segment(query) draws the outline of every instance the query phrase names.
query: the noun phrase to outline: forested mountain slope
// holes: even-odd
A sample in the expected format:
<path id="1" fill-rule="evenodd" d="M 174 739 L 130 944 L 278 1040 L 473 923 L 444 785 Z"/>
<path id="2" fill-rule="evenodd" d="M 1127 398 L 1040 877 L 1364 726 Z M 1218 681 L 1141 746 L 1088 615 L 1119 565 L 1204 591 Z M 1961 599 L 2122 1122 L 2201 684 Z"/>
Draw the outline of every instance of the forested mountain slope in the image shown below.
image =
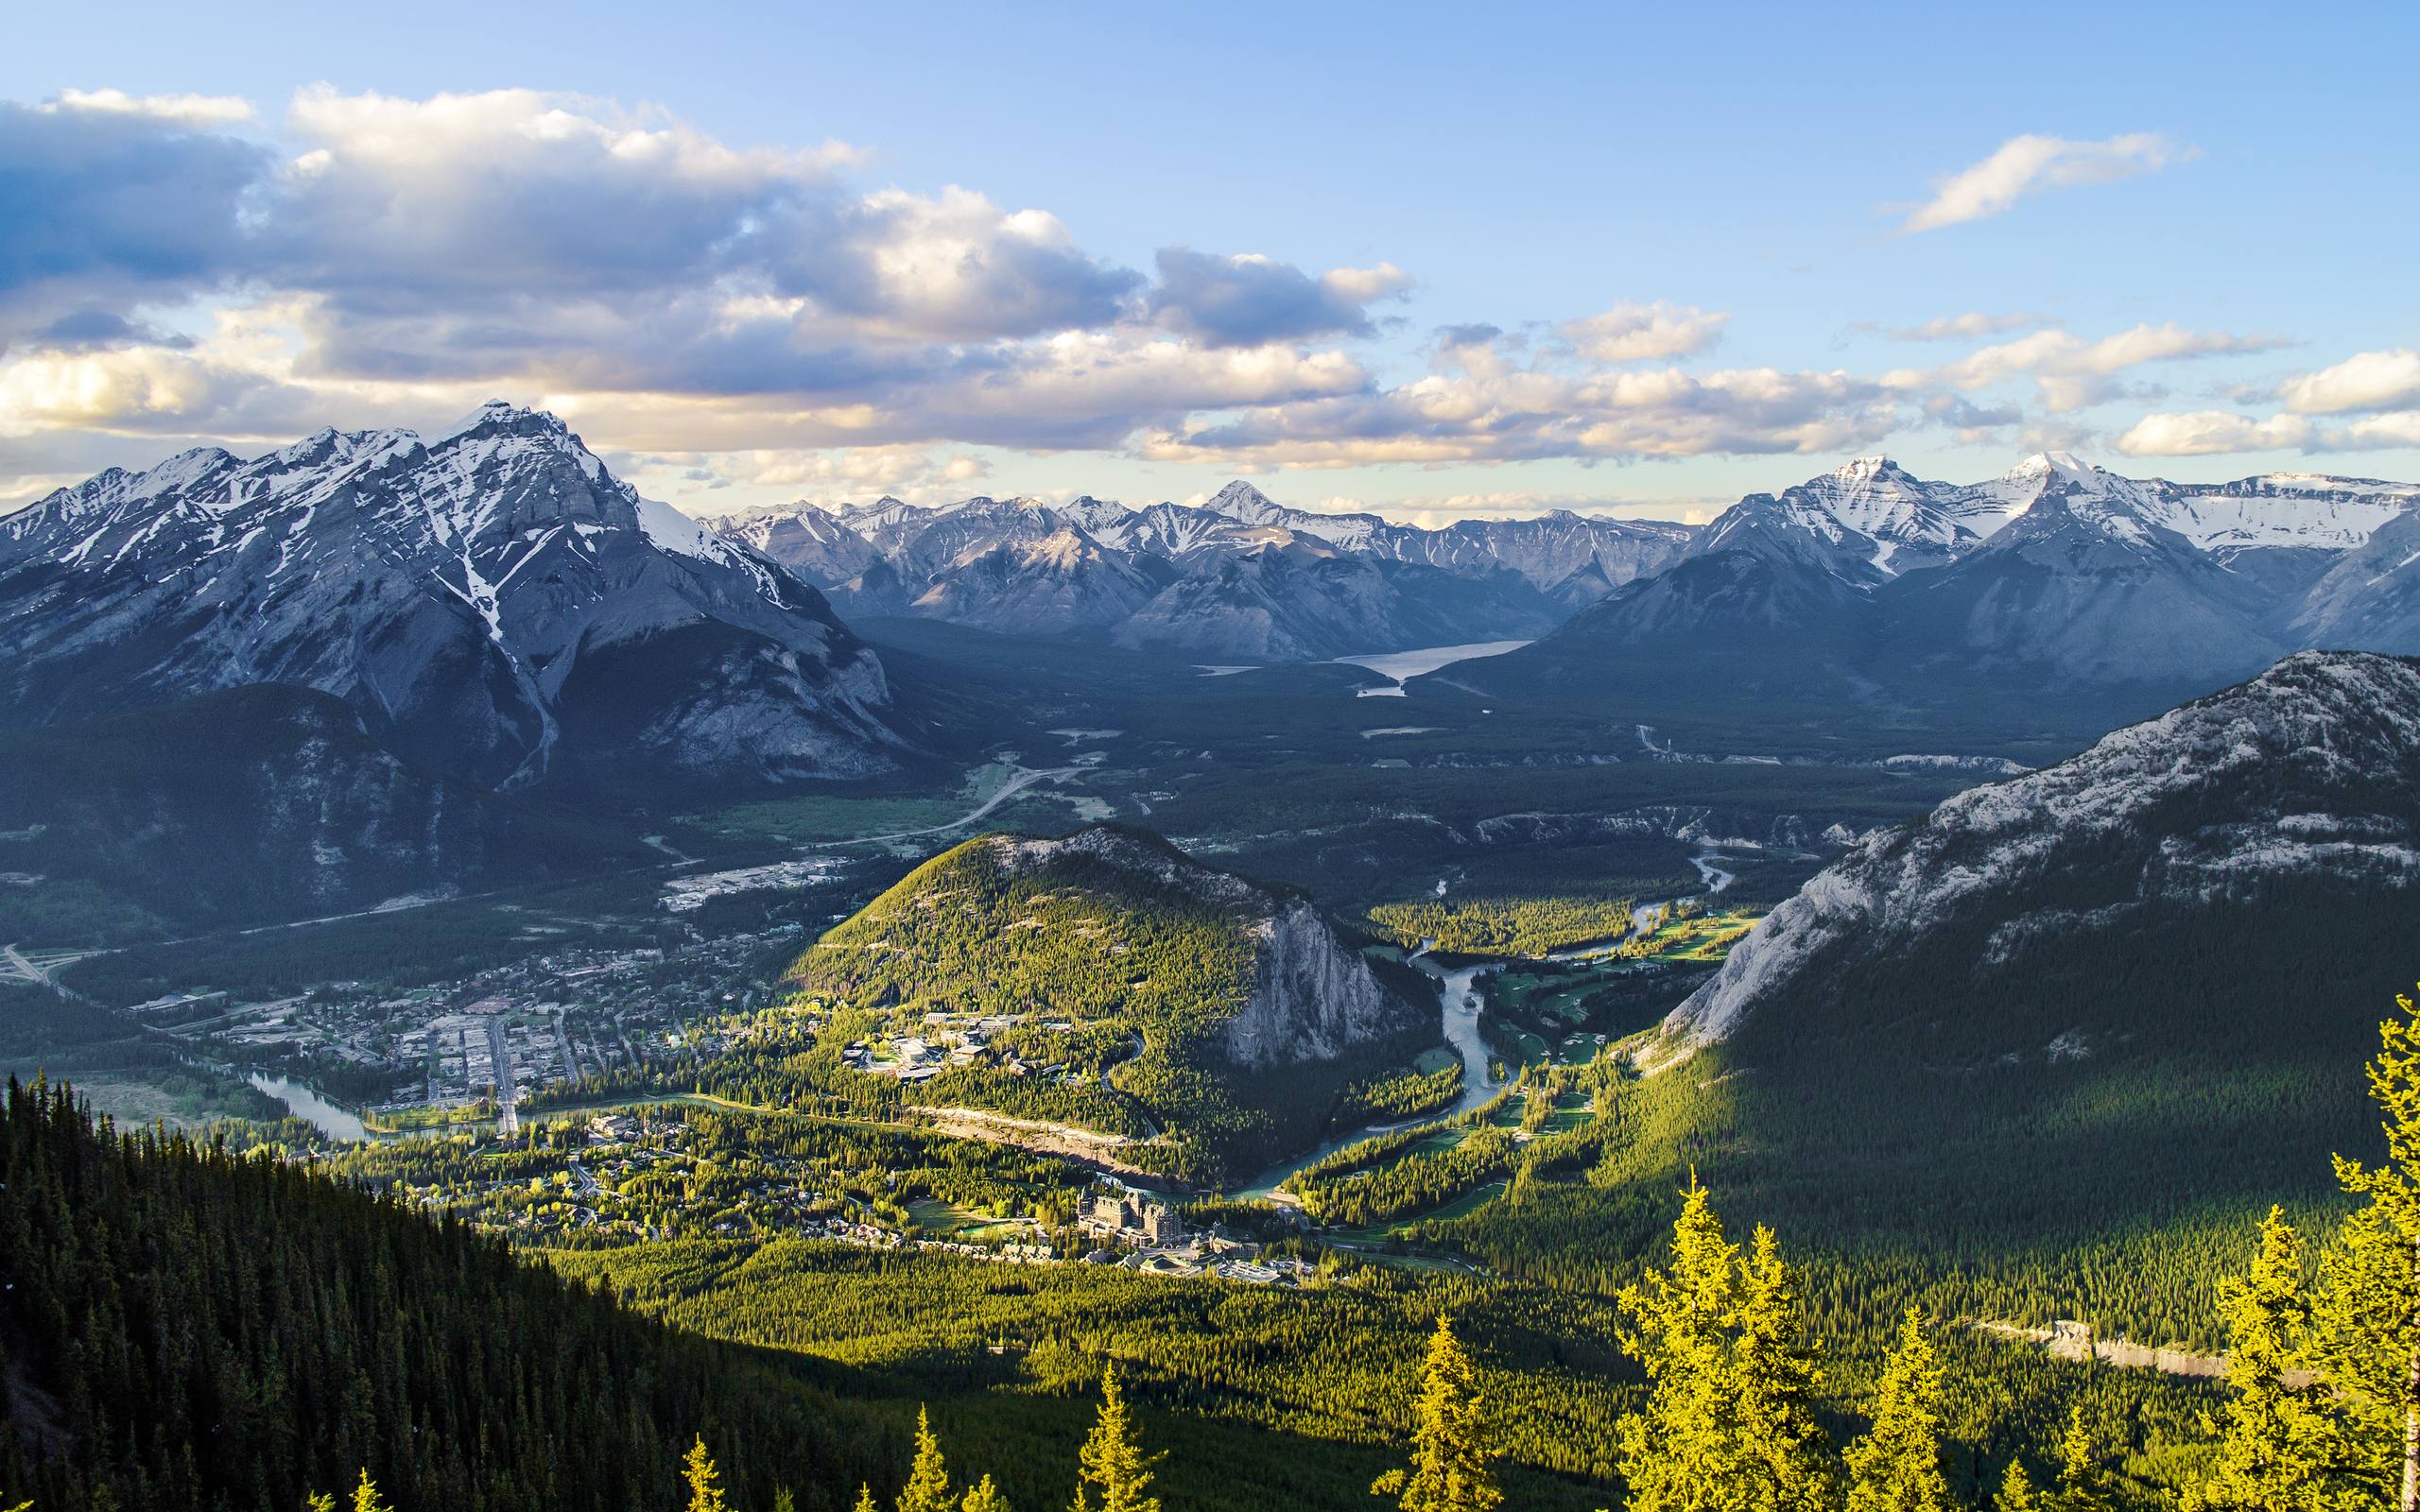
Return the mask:
<path id="1" fill-rule="evenodd" d="M 162 933 L 147 920 L 186 930 L 365 908 L 402 895 L 476 890 L 511 882 L 636 864 L 658 854 L 534 799 L 488 792 L 415 768 L 376 745 L 357 713 L 331 695 L 282 684 L 231 689 L 78 724 L 0 732 L 0 869 L 36 880 L 0 888 L 0 941 L 85 944 Z M 207 857 L 207 885 L 196 886 L 195 860 Z"/>
<path id="2" fill-rule="evenodd" d="M 1506 1264 L 1569 1274 L 1638 1243 L 1637 1194 L 1693 1167 L 1731 1203 L 1834 1255 L 1844 1296 L 1920 1295 L 1948 1315 L 2080 1317 L 2149 1342 L 2211 1338 L 2211 1284 L 2267 1204 L 2333 1205 L 2330 1153 L 2371 1151 L 2377 1128 L 2354 1073 L 2374 1045 L 2378 1016 L 2413 979 L 2420 931 L 2420 662 L 2374 655 L 2302 653 L 2241 685 L 2114 734 L 2072 761 L 1952 798 L 1925 821 L 1873 835 L 1766 919 L 1637 1057 L 1650 1074 L 1623 1089 L 1624 1147 L 1587 1181 L 1535 1192 L 1528 1211 L 1472 1226 Z"/>
<path id="3" fill-rule="evenodd" d="M 452 1223 L 438 1224 L 290 1163 L 235 1157 L 178 1139 L 95 1132 L 62 1089 L 10 1085 L 0 1149 L 0 1489 L 44 1508 L 302 1508 L 306 1490 L 346 1491 L 364 1469 L 398 1507 L 596 1512 L 675 1504 L 682 1451 L 702 1431 L 740 1507 L 764 1508 L 786 1487 L 801 1508 L 845 1508 L 865 1478 L 886 1483 L 905 1455 L 894 1428 L 791 1368 L 648 1322 Z"/>

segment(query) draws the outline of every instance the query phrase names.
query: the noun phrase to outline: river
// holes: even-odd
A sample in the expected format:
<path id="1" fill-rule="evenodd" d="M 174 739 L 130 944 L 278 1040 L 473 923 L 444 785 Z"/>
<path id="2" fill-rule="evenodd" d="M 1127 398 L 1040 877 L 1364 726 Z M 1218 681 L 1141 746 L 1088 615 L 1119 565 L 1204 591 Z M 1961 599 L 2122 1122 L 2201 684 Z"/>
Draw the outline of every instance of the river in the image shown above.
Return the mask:
<path id="1" fill-rule="evenodd" d="M 1476 980 L 1499 962 L 1445 971 L 1416 955 L 1411 963 L 1442 979 L 1442 1016 L 1443 1035 L 1463 1060 L 1463 1092 L 1448 1109 L 1414 1118 L 1369 1125 L 1327 1141 L 1306 1155 L 1291 1158 L 1252 1178 L 1250 1185 L 1234 1194 L 1244 1199 L 1267 1198 L 1299 1171 L 1355 1143 L 1397 1129 L 1451 1119 L 1478 1107 L 1500 1091 L 1503 1084 L 1493 1075 L 1493 1057 L 1479 1029 L 1480 998 Z"/>
<path id="2" fill-rule="evenodd" d="M 350 1142 L 365 1140 L 369 1134 L 360 1117 L 329 1101 L 305 1085 L 288 1078 L 254 1073 L 248 1078 L 256 1089 L 285 1103 L 292 1115 L 306 1120 L 332 1139 Z"/>

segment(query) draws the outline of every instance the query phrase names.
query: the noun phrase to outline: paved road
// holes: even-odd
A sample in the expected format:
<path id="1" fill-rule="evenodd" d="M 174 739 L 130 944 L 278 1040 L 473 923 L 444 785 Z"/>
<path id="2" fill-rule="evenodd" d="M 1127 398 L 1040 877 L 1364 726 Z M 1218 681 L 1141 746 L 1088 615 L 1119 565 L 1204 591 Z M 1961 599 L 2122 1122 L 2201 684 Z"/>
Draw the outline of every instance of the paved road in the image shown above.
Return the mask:
<path id="1" fill-rule="evenodd" d="M 47 985 L 49 980 L 46 973 L 33 965 L 12 944 L 0 947 L 0 964 L 5 964 L 8 974 L 37 985 Z"/>

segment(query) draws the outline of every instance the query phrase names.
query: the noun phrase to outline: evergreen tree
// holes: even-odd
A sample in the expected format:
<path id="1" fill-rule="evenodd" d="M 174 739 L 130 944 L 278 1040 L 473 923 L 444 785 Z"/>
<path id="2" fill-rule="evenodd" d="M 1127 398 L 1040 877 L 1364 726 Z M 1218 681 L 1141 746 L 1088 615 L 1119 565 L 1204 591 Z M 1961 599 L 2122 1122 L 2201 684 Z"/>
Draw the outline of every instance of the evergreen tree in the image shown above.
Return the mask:
<path id="1" fill-rule="evenodd" d="M 391 1512 L 365 1469 L 360 1473 L 358 1482 L 353 1495 L 353 1512 Z"/>
<path id="2" fill-rule="evenodd" d="M 1441 1314 L 1431 1336 L 1416 1408 L 1411 1468 L 1389 1472 L 1372 1486 L 1374 1495 L 1397 1495 L 1401 1512 L 1490 1512 L 1502 1499 L 1489 1464 L 1495 1454 L 1488 1444 L 1475 1369 L 1451 1330 L 1449 1318 Z"/>
<path id="3" fill-rule="evenodd" d="M 1735 1383 L 1740 1459 L 1750 1475 L 1758 1505 L 1778 1512 L 1822 1512 L 1833 1503 L 1833 1489 L 1825 1436 L 1814 1415 L 1814 1401 L 1823 1381 L 1819 1349 L 1805 1342 L 1805 1304 L 1797 1275 L 1783 1260 L 1772 1229 L 1759 1226 L 1738 1279 L 1738 1298 L 1731 1317 L 1735 1335 L 1731 1370 Z"/>
<path id="4" fill-rule="evenodd" d="M 1160 1456 L 1145 1454 L 1136 1440 L 1114 1362 L 1104 1369 L 1101 1402 L 1096 1424 L 1080 1452 L 1080 1481 L 1074 1506 L 1083 1512 L 1091 1506 L 1089 1492 L 1097 1487 L 1099 1494 L 1098 1512 L 1162 1512 L 1158 1499 L 1146 1494 Z"/>
<path id="5" fill-rule="evenodd" d="M 1011 1506 L 1005 1496 L 996 1487 L 991 1475 L 987 1473 L 967 1492 L 959 1512 L 1011 1512 Z"/>
<path id="6" fill-rule="evenodd" d="M 1886 1366 L 1876 1400 L 1872 1428 L 1845 1454 L 1851 1483 L 1846 1503 L 1847 1512 L 1950 1512 L 1949 1489 L 1942 1467 L 1943 1429 L 1943 1373 L 1933 1348 L 1923 1331 L 1921 1310 L 1910 1305 L 1903 1317 L 1896 1346 Z"/>
<path id="7" fill-rule="evenodd" d="M 1993 1503 L 1994 1512 L 2044 1512 L 2042 1502 L 2022 1461 L 2014 1458 L 2008 1466 Z"/>
<path id="8" fill-rule="evenodd" d="M 1636 1327 L 1620 1337 L 1622 1351 L 1640 1361 L 1651 1380 L 1650 1398 L 1644 1410 L 1625 1417 L 1616 1427 L 1616 1464 L 1629 1488 L 1629 1512 L 1715 1512 L 1748 1508 L 1736 1435 L 1730 1430 L 1732 1401 L 1726 1325 L 1734 1303 L 1737 1251 L 1724 1237 L 1708 1194 L 1692 1177 L 1669 1247 L 1670 1272 L 1649 1272 L 1643 1283 L 1625 1288 L 1617 1301 Z"/>
<path id="9" fill-rule="evenodd" d="M 942 1452 L 930 1428 L 927 1410 L 921 1406 L 915 1436 L 915 1452 L 909 1476 L 895 1503 L 896 1512 L 954 1512 L 954 1503 Z"/>
<path id="10" fill-rule="evenodd" d="M 1651 1384 L 1647 1408 L 1623 1418 L 1616 1430 L 1616 1463 L 1630 1487 L 1632 1512 L 1816 1512 L 1834 1502 L 1833 1477 L 1813 1407 L 1823 1379 L 1819 1351 L 1805 1342 L 1805 1306 L 1796 1273 L 1784 1262 L 1772 1231 L 1758 1228 L 1747 1257 L 1726 1241 L 1706 1192 L 1693 1177 L 1673 1233 L 1670 1273 L 1654 1272 L 1620 1295 L 1619 1306 L 1636 1326 L 1621 1334 L 1621 1348 L 1645 1366 Z"/>
<path id="11" fill-rule="evenodd" d="M 683 1457 L 683 1478 L 689 1491 L 688 1512 L 727 1512 L 724 1495 L 718 1484 L 717 1469 L 700 1435 L 696 1436 L 692 1448 Z"/>
<path id="12" fill-rule="evenodd" d="M 2060 1468 L 2056 1490 L 2045 1512 L 2118 1512 L 2118 1504 L 2114 1478 L 2098 1452 L 2093 1435 L 2086 1425 L 2082 1404 L 2072 1406 L 2060 1446 Z"/>
<path id="13" fill-rule="evenodd" d="M 2220 1305 L 2231 1337 L 2228 1380 L 2235 1395 L 2227 1405 L 2218 1464 L 2185 1498 L 2186 1512 L 2325 1512 L 2338 1503 L 2344 1452 L 2340 1423 L 2330 1406 L 2331 1389 L 2308 1372 L 2311 1307 L 2305 1296 L 2301 1240 L 2274 1206 L 2261 1225 L 2259 1249 L 2249 1275 L 2225 1279 L 2220 1289 Z M 2222 1431 L 2205 1416 L 2204 1431 Z M 2289 1376 L 2300 1371 L 2301 1383 L 2289 1384 Z"/>
<path id="14" fill-rule="evenodd" d="M 2331 1383 L 2348 1394 L 2357 1435 L 2366 1442 L 2397 1446 L 2390 1475 L 2399 1486 L 2397 1503 L 2403 1512 L 2420 1512 L 2420 1022 L 2412 997 L 2397 995 L 2400 1016 L 2380 1022 L 2380 1051 L 2367 1068 L 2370 1096 L 2380 1111 L 2388 1144 L 2388 1162 L 2375 1168 L 2339 1155 L 2334 1167 L 2344 1191 L 2370 1198 L 2368 1207 L 2346 1221 L 2339 1261 L 2331 1269 L 2325 1325 Z"/>

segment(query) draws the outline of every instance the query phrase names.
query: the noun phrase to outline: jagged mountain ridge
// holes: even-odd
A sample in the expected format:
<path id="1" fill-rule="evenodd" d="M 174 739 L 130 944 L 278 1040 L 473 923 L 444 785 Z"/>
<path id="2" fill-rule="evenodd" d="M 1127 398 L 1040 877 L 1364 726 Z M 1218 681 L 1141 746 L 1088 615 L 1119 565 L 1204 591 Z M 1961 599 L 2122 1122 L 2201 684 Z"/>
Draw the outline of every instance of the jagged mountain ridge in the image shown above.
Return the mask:
<path id="1" fill-rule="evenodd" d="M 1693 540 L 1675 567 L 1620 587 L 1534 645 L 1506 657 L 1454 668 L 1452 681 L 1493 691 L 1627 691 L 1746 680 L 1805 700 L 1931 705 L 2041 694 L 2103 696 L 2134 713 L 2252 673 L 2291 650 L 2330 644 L 2396 652 L 2420 651 L 2420 627 L 2401 609 L 2420 576 L 2399 576 L 2420 559 L 2369 542 L 2402 540 L 2420 500 L 2420 487 L 2369 480 L 2281 473 L 2208 486 L 2124 478 L 2064 454 L 2043 454 L 1981 485 L 1924 483 L 1883 458 L 1864 458 L 1779 494 L 1748 496 Z"/>
<path id="2" fill-rule="evenodd" d="M 890 498 L 836 512 L 807 503 L 734 516 L 719 528 L 816 582 L 847 616 L 910 614 L 1019 633 L 1098 633 L 1123 644 L 1232 661 L 1281 661 L 1539 634 L 1603 589 L 1669 561 L 1690 534 L 1685 526 L 1582 517 L 1564 510 L 1537 521 L 1465 522 L 1435 532 L 1366 515 L 1289 509 L 1238 480 L 1196 507 L 1164 502 L 1136 508 L 1085 495 L 1064 505 L 982 496 L 925 508 Z"/>
<path id="3" fill-rule="evenodd" d="M 488 787 L 522 787 L 571 774 L 628 781 L 646 771 L 740 782 L 865 773 L 890 767 L 902 744 L 882 718 L 890 695 L 879 662 L 832 613 L 820 593 L 771 560 L 620 483 L 556 417 L 494 401 L 435 437 L 396 430 L 320 434 L 247 462 L 216 448 L 187 453 L 137 474 L 113 469 L 0 522 L 0 706 L 26 722 L 52 723 L 169 702 L 216 689 L 277 681 L 331 692 L 359 712 L 373 737 L 414 764 Z"/>
<path id="4" fill-rule="evenodd" d="M 2256 913 L 2261 897 L 2280 887 L 2312 885 L 2378 902 L 2393 899 L 2420 926 L 2420 661 L 2363 653 L 2299 652 L 2252 680 L 2119 730 L 2060 765 L 1954 796 L 1918 824 L 1873 833 L 1759 923 L 1712 979 L 1671 1014 L 1649 1059 L 1662 1065 L 1730 1038 L 1761 1014 L 1803 1012 L 1838 1000 L 1878 963 L 1921 961 L 1941 970 L 1940 991 L 1961 995 L 1997 983 L 2022 954 L 2123 928 L 2158 909 Z"/>

